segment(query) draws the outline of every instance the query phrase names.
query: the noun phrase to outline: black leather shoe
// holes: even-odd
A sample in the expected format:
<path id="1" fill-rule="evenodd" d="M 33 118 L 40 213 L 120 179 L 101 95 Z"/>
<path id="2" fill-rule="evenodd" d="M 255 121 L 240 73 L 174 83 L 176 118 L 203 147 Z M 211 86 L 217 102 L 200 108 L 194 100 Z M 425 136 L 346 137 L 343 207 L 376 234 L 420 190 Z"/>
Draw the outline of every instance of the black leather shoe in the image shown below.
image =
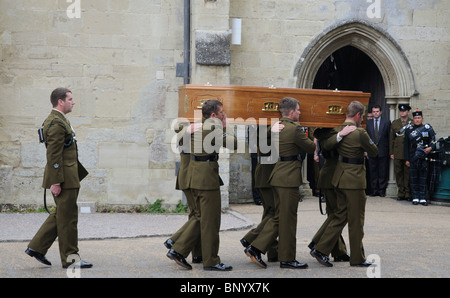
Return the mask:
<path id="1" fill-rule="evenodd" d="M 192 263 L 199 264 L 197 263 L 202 263 L 202 256 L 198 256 L 196 257 L 192 257 Z"/>
<path id="2" fill-rule="evenodd" d="M 25 253 L 32 257 L 36 258 L 39 262 L 43 263 L 43 264 L 51 266 L 52 265 L 50 261 L 42 254 L 38 252 L 31 248 L 27 248 L 25 251 Z"/>
<path id="3" fill-rule="evenodd" d="M 318 262 L 323 265 L 328 267 L 332 267 L 334 265 L 329 261 L 329 257 L 323 254 L 315 249 L 314 249 L 310 251 L 311 256 L 312 256 L 317 259 Z"/>
<path id="4" fill-rule="evenodd" d="M 251 244 L 244 238 L 243 237 L 240 241 L 240 242 L 243 246 L 245 248 L 249 246 Z"/>
<path id="5" fill-rule="evenodd" d="M 74 264 L 65 265 L 61 266 L 65 269 L 69 268 L 69 266 L 74 265 L 72 266 L 80 268 L 84 269 L 91 268 L 93 267 L 93 264 L 88 262 L 86 262 L 82 260 L 79 261 Z"/>
<path id="6" fill-rule="evenodd" d="M 350 264 L 350 266 L 361 267 L 368 267 L 372 265 L 373 265 L 373 263 L 366 261 L 362 262 L 364 263 L 356 264 Z"/>
<path id="7" fill-rule="evenodd" d="M 179 265 L 186 269 L 191 270 L 192 268 L 192 266 L 187 262 L 183 256 L 174 250 L 172 249 L 171 248 L 167 254 L 167 256 L 168 258 L 173 260 Z"/>
<path id="8" fill-rule="evenodd" d="M 204 270 L 211 271 L 230 271 L 232 270 L 232 266 L 226 265 L 222 263 L 220 263 L 213 266 L 205 267 L 204 266 Z"/>
<path id="9" fill-rule="evenodd" d="M 257 249 L 256 248 L 249 245 L 244 251 L 246 255 L 250 257 L 252 261 L 262 268 L 267 268 L 267 267 L 266 263 L 262 260 L 261 256 L 261 252 Z"/>
<path id="10" fill-rule="evenodd" d="M 307 269 L 308 267 L 309 266 L 305 263 L 299 263 L 298 261 L 294 260 L 295 261 L 285 262 L 280 262 L 280 268 L 297 269 Z"/>
<path id="11" fill-rule="evenodd" d="M 334 262 L 348 262 L 350 260 L 350 256 L 347 254 L 345 254 L 341 256 L 334 257 Z"/>
<path id="12" fill-rule="evenodd" d="M 174 244 L 174 241 L 170 238 L 168 239 L 164 242 L 164 246 L 168 249 L 171 249 Z"/>

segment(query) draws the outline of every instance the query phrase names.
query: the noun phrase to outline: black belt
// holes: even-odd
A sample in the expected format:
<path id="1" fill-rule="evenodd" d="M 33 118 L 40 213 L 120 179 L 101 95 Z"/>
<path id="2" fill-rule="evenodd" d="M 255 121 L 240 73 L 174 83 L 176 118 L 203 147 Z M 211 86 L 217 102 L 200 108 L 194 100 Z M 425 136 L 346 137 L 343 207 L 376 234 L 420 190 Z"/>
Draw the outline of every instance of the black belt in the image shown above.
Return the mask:
<path id="1" fill-rule="evenodd" d="M 297 155 L 293 156 L 280 156 L 279 159 L 281 161 L 291 161 L 300 160 L 299 156 Z"/>
<path id="2" fill-rule="evenodd" d="M 364 158 L 350 158 L 339 156 L 339 161 L 346 163 L 353 164 L 364 164 Z"/>
<path id="3" fill-rule="evenodd" d="M 198 161 L 206 162 L 207 161 L 218 161 L 219 157 L 218 155 L 214 155 L 198 156 L 191 154 L 190 156 L 191 160 Z"/>

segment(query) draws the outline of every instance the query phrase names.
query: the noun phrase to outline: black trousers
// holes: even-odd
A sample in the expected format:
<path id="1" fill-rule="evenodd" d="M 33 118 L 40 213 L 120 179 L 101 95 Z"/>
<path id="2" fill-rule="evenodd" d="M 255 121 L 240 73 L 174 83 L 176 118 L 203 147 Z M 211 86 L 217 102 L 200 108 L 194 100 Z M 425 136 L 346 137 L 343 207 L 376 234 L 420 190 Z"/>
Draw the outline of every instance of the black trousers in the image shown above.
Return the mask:
<path id="1" fill-rule="evenodd" d="M 370 187 L 372 192 L 385 192 L 388 183 L 389 175 L 389 156 L 381 157 L 377 156 L 375 157 L 371 157 L 368 159 L 370 174 Z"/>

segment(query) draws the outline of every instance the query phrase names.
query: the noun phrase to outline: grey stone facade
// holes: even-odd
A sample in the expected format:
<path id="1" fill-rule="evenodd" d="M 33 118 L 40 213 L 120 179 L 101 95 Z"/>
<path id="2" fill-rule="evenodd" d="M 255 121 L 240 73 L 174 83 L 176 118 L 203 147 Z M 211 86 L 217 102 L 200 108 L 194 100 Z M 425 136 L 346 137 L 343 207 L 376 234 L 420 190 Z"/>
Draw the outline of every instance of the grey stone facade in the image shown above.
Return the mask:
<path id="1" fill-rule="evenodd" d="M 148 204 L 162 198 L 167 205 L 175 205 L 182 197 L 181 192 L 175 190 L 175 165 L 179 158 L 171 143 L 174 135 L 170 124 L 177 118 L 178 102 L 178 88 L 184 79 L 176 76 L 176 64 L 183 61 L 184 0 L 76 0 L 12 1 L 0 1 L 0 204 L 42 204 L 41 186 L 45 156 L 44 146 L 38 143 L 36 132 L 51 109 L 49 95 L 54 88 L 61 86 L 71 89 L 76 103 L 74 111 L 68 116 L 77 134 L 81 162 L 88 168 L 90 175 L 82 184 L 79 200 L 114 205 Z M 450 2 L 446 0 L 436 1 L 319 0 L 315 1 L 192 0 L 190 7 L 191 63 L 190 84 L 223 84 L 310 88 L 320 65 L 332 52 L 344 46 L 355 46 L 375 62 L 384 80 L 386 100 L 391 118 L 396 117 L 396 104 L 405 102 L 423 110 L 425 121 L 432 124 L 439 136 L 449 136 L 450 87 Z M 222 206 L 227 207 L 230 200 L 234 202 L 251 200 L 250 174 L 251 168 L 248 154 L 225 153 L 221 157 L 221 175 L 226 184 L 222 189 Z M 242 45 L 229 45 L 231 18 L 242 18 Z"/>

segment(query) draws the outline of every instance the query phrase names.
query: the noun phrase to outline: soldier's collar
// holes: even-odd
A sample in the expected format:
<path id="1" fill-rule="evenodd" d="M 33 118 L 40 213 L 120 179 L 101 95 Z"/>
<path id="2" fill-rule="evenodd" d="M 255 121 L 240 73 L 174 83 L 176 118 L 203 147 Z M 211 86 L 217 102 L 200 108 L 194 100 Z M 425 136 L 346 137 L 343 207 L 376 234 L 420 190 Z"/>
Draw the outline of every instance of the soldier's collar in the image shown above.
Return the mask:
<path id="1" fill-rule="evenodd" d="M 52 111 L 55 111 L 59 113 L 65 118 L 66 118 L 66 117 L 64 113 L 54 108 L 53 107 Z"/>
<path id="2" fill-rule="evenodd" d="M 291 119 L 286 117 L 283 117 L 279 120 L 284 121 L 286 121 L 294 123 L 294 120 Z"/>

